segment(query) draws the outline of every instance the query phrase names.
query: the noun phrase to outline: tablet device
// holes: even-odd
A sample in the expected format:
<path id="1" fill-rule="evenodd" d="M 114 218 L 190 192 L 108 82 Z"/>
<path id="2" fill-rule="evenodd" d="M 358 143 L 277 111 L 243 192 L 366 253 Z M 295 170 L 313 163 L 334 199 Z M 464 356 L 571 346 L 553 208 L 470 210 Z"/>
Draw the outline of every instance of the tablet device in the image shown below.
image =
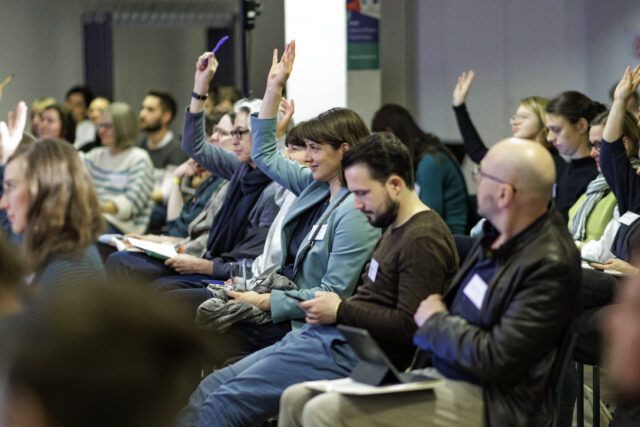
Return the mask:
<path id="1" fill-rule="evenodd" d="M 360 360 L 349 376 L 355 381 L 371 385 L 382 385 L 402 383 L 407 383 L 419 381 L 433 381 L 438 379 L 420 374 L 416 374 L 399 372 L 387 357 L 377 343 L 365 329 L 342 325 L 337 325 L 338 330 L 341 332 Z"/>

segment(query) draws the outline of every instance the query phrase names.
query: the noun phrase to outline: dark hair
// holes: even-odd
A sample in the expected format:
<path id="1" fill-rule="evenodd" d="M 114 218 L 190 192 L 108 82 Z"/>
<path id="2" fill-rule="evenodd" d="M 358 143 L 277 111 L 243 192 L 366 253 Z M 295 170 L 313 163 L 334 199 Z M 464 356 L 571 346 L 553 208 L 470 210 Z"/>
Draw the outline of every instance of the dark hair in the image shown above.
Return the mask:
<path id="1" fill-rule="evenodd" d="M 640 141 L 640 128 L 638 127 L 637 120 L 630 112 L 625 110 L 624 114 L 623 129 L 623 136 L 627 138 L 630 145 L 629 149 L 627 150 L 627 158 L 638 158 L 638 148 Z M 605 126 L 610 112 L 611 111 L 607 110 L 597 115 L 591 122 L 589 126 Z"/>
<path id="2" fill-rule="evenodd" d="M 78 93 L 82 95 L 84 99 L 86 108 L 88 108 L 90 103 L 95 98 L 94 94 L 88 86 L 82 85 L 75 85 L 68 90 L 65 96 L 65 99 L 68 99 L 71 94 Z"/>
<path id="3" fill-rule="evenodd" d="M 177 111 L 177 107 L 175 99 L 169 94 L 164 92 L 152 90 L 147 93 L 147 96 L 151 96 L 159 98 L 161 108 L 163 112 L 167 112 L 167 111 L 171 113 L 171 117 L 169 123 L 173 120 L 175 116 Z"/>
<path id="4" fill-rule="evenodd" d="M 300 131 L 300 138 L 323 144 L 331 145 L 334 149 L 338 149 L 343 143 L 347 143 L 351 147 L 358 143 L 365 136 L 369 135 L 369 131 L 366 125 L 358 114 L 352 110 L 344 108 L 332 108 L 311 119 L 309 119 Z"/>
<path id="5" fill-rule="evenodd" d="M 360 142 L 345 153 L 342 162 L 342 168 L 345 170 L 354 165 L 359 164 L 365 165 L 368 169 L 372 177 L 382 183 L 385 183 L 390 176 L 395 174 L 402 178 L 408 189 L 414 189 L 414 173 L 410 154 L 406 146 L 391 132 L 378 132 L 363 138 Z"/>
<path id="6" fill-rule="evenodd" d="M 575 91 L 566 91 L 551 100 L 546 108 L 546 113 L 554 114 L 562 116 L 573 124 L 577 123 L 582 117 L 589 123 L 599 114 L 607 109 L 605 105 L 592 100 L 582 93 Z"/>
<path id="7" fill-rule="evenodd" d="M 206 113 L 205 114 L 205 133 L 209 136 L 213 134 L 213 131 L 215 127 L 225 115 L 229 116 L 232 124 L 234 123 L 236 113 L 232 112 L 211 111 Z"/>
<path id="8" fill-rule="evenodd" d="M 292 145 L 294 146 L 305 147 L 306 145 L 303 137 L 301 136 L 303 127 L 306 123 L 304 121 L 299 123 L 294 126 L 287 132 L 285 141 L 285 145 L 288 146 Z"/>
<path id="9" fill-rule="evenodd" d="M 426 152 L 435 153 L 439 152 L 444 153 L 446 149 L 439 139 L 434 135 L 423 131 L 417 124 L 408 110 L 401 106 L 396 104 L 385 104 L 376 112 L 372 120 L 372 132 L 379 132 L 388 131 L 393 133 L 408 149 L 411 155 L 414 169 L 418 163 Z"/>
<path id="10" fill-rule="evenodd" d="M 165 427 L 174 426 L 179 412 L 198 382 L 197 373 L 208 354 L 206 345 L 193 327 L 192 316 L 161 298 L 156 298 L 140 286 L 100 286 L 93 283 L 86 283 L 81 286 L 65 288 L 64 292 L 53 292 L 35 304 L 14 342 L 14 357 L 9 370 L 10 394 L 25 391 L 33 396 L 41 404 L 49 425 L 64 426 L 112 426 L 131 427 L 145 425 Z"/>
<path id="11" fill-rule="evenodd" d="M 61 105 L 57 104 L 52 105 L 48 106 L 42 111 L 53 110 L 57 112 L 61 122 L 61 133 L 60 138 L 72 143 L 75 141 L 75 137 L 76 123 L 71 113 L 66 111 Z"/>

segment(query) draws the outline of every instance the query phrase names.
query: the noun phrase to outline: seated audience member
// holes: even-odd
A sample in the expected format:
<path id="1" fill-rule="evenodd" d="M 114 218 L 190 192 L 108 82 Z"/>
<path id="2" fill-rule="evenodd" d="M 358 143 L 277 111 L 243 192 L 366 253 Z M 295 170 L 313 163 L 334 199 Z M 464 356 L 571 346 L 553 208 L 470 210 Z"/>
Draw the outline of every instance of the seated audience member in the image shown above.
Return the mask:
<path id="1" fill-rule="evenodd" d="M 75 129 L 76 125 L 73 117 L 58 104 L 54 104 L 46 107 L 40 115 L 41 120 L 38 126 L 38 137 L 40 140 L 45 139 L 61 139 L 71 143 L 75 140 Z"/>
<path id="2" fill-rule="evenodd" d="M 580 92 L 566 91 L 550 101 L 546 108 L 546 125 L 549 131 L 547 138 L 561 154 L 570 158 L 569 164 L 557 178 L 557 183 L 555 197 L 556 208 L 567 221 L 568 212 L 571 207 L 586 190 L 589 183 L 595 179 L 598 174 L 598 170 L 594 159 L 590 157 L 589 136 L 589 124 L 596 116 L 605 110 L 605 106 L 588 98 Z"/>
<path id="3" fill-rule="evenodd" d="M 137 126 L 134 113 L 126 103 L 117 102 L 111 104 L 102 116 L 98 125 L 98 129 L 102 146 L 87 153 L 84 158 L 99 199 L 102 213 L 108 223 L 107 233 L 144 233 L 147 227 L 151 210 L 151 194 L 153 187 L 153 167 L 147 152 L 134 146 L 137 133 Z"/>
<path id="4" fill-rule="evenodd" d="M 614 238 L 620 225 L 620 208 L 617 203 L 616 195 L 614 191 L 610 191 L 606 198 L 613 198 L 616 204 L 613 210 L 611 219 L 602 232 L 599 239 L 588 241 L 583 244 L 580 244 L 582 257 L 586 259 L 604 263 L 616 257 L 611 251 Z M 633 116 L 626 111 L 624 115 L 623 136 L 623 143 L 625 148 L 626 156 L 632 168 L 637 169 L 639 163 L 638 158 L 638 145 L 640 141 L 640 130 Z M 608 112 L 598 116 L 606 114 L 599 125 L 592 125 L 590 132 L 591 155 L 595 159 L 599 171 L 601 171 L 601 164 L 600 153 L 603 130 L 608 116 Z M 596 222 L 599 228 L 601 215 L 597 215 Z M 584 200 L 586 196 L 582 196 L 577 203 L 577 204 Z M 572 211 L 576 211 L 576 205 L 573 206 Z M 597 233 L 591 232 L 592 237 Z M 603 199 L 598 205 L 605 202 Z M 628 199 L 628 194 L 623 198 Z M 586 225 L 588 230 L 589 224 Z"/>
<path id="5" fill-rule="evenodd" d="M 547 140 L 546 115 L 545 109 L 550 101 L 544 97 L 532 96 L 521 100 L 515 113 L 510 120 L 513 137 L 533 140 L 541 144 L 548 149 L 553 158 L 556 169 L 556 178 L 562 174 L 567 165 L 565 161 L 559 154 L 557 149 Z M 479 163 L 486 154 L 488 150 L 477 131 L 471 119 L 466 106 L 466 98 L 476 74 L 472 69 L 462 73 L 459 77 L 453 92 L 453 106 L 459 130 L 462 136 L 466 153 L 475 163 Z"/>
<path id="6" fill-rule="evenodd" d="M 420 199 L 428 206 L 436 211 L 445 221 L 452 233 L 457 234 L 465 233 L 467 225 L 467 200 L 468 196 L 464 177 L 457 162 L 451 154 L 435 135 L 426 133 L 418 126 L 409 112 L 401 106 L 392 104 L 385 104 L 377 111 L 372 121 L 372 132 L 389 131 L 395 134 L 408 148 L 412 156 L 416 179 L 416 185 Z"/>
<path id="7" fill-rule="evenodd" d="M 580 287 L 580 266 L 578 253 L 562 219 L 549 204 L 555 177 L 552 158 L 542 146 L 531 141 L 512 139 L 494 145 L 484 157 L 476 174 L 479 210 L 488 220 L 482 240 L 476 244 L 445 295 L 432 295 L 422 302 L 414 317 L 419 328 L 414 337 L 414 343 L 432 354 L 435 368 L 426 369 L 428 374 L 444 377 L 444 383 L 431 391 L 355 398 L 328 392 L 312 399 L 305 405 L 300 418 L 303 426 L 378 425 L 397 425 L 400 418 L 403 425 L 501 426 L 550 425 L 555 414 L 549 394 L 557 378 L 550 377 L 559 354 L 558 348 L 577 310 Z"/>
<path id="8" fill-rule="evenodd" d="M 206 142 L 202 100 L 192 98 L 191 109 L 185 113 L 183 148 L 197 163 L 214 174 L 229 181 L 226 197 L 210 228 L 204 256 L 200 257 L 184 254 L 180 254 L 163 262 L 146 256 L 143 266 L 138 260 L 131 262 L 133 258 L 118 254 L 111 255 L 107 263 L 107 270 L 116 277 L 138 276 L 146 280 L 157 280 L 153 285 L 163 292 L 178 289 L 204 289 L 203 279 L 229 279 L 229 262 L 241 259 L 255 259 L 262 251 L 268 230 L 279 209 L 274 201 L 275 185 L 270 178 L 257 168 L 250 157 L 252 140 L 251 130 L 248 126 L 249 109 L 244 109 L 236 114 L 234 128 L 231 132 L 234 138 L 234 154 Z"/>
<path id="9" fill-rule="evenodd" d="M 71 114 L 76 124 L 75 133 L 75 140 L 73 141 L 74 147 L 78 150 L 95 139 L 96 128 L 94 123 L 88 117 L 88 109 L 94 98 L 94 93 L 86 86 L 80 84 L 69 89 L 65 96 L 64 109 Z"/>
<path id="10" fill-rule="evenodd" d="M 183 414 L 182 425 L 242 425 L 257 424 L 276 413 L 280 396 L 286 387 L 305 380 L 341 378 L 346 376 L 355 365 L 356 356 L 333 324 L 337 322 L 367 328 L 394 362 L 403 368 L 409 365 L 415 352 L 410 340 L 416 329 L 411 317 L 421 299 L 432 293 L 442 292 L 457 270 L 457 260 L 453 238 L 441 218 L 421 202 L 413 188 L 413 173 L 409 152 L 397 138 L 389 133 L 367 136 L 345 153 L 342 160 L 346 182 L 353 195 L 353 206 L 365 214 L 371 225 L 387 229 L 374 253 L 367 272 L 362 274 L 363 283 L 358 289 L 356 295 L 343 301 L 342 296 L 334 292 L 321 291 L 305 296 L 306 300 L 298 305 L 305 313 L 306 325 L 290 333 L 279 342 L 207 377 L 193 395 Z M 259 390 L 261 398 L 247 407 L 234 399 L 233 395 L 254 394 Z M 283 66 L 292 59 L 293 47 L 288 47 Z M 273 90 L 268 88 L 264 100 L 273 98 Z M 263 111 L 260 115 L 272 115 L 273 111 Z M 419 260 L 430 259 L 428 265 Z"/>
<path id="11" fill-rule="evenodd" d="M 96 97 L 91 102 L 87 111 L 88 118 L 93 124 L 94 133 L 91 139 L 86 141 L 81 147 L 76 147 L 79 152 L 88 152 L 95 148 L 102 146 L 98 132 L 98 124 L 102 115 L 108 108 L 110 104 L 110 100 L 104 97 Z"/>
<path id="12" fill-rule="evenodd" d="M 21 236 L 24 258 L 34 275 L 30 282 L 37 288 L 52 289 L 80 282 L 100 280 L 104 273 L 101 259 L 94 243 L 103 226 L 97 197 L 83 163 L 72 146 L 60 140 L 44 140 L 40 142 L 18 147 L 6 165 L 3 184 L 4 190 L 0 204 L 1 209 L 6 210 L 13 232 Z"/>
<path id="13" fill-rule="evenodd" d="M 609 112 L 605 111 L 591 121 L 589 132 L 589 139 L 590 155 L 595 161 L 599 174 L 587 187 L 586 191 L 576 202 L 569 211 L 569 229 L 578 247 L 582 247 L 587 242 L 600 239 L 606 227 L 613 218 L 613 212 L 617 202 L 614 193 L 610 191 L 609 185 L 600 171 L 600 145 L 603 131 Z M 631 143 L 632 139 L 626 139 L 625 146 L 629 160 L 637 164 L 638 146 L 636 134 L 635 142 Z M 637 130 L 637 125 L 632 122 Z"/>
<path id="14" fill-rule="evenodd" d="M 207 352 L 204 343 L 192 330 L 192 316 L 134 287 L 110 286 L 91 286 L 91 281 L 80 286 L 54 294 L 34 305 L 17 330 L 13 329 L 2 335 L 3 348 L 10 342 L 16 344 L 6 378 L 2 378 L 3 400 L 0 404 L 0 424 L 7 427 L 52 426 L 137 427 L 142 426 L 175 427 L 178 412 L 195 384 L 193 372 L 198 371 Z"/>
<path id="15" fill-rule="evenodd" d="M 31 133 L 36 139 L 39 138 L 39 127 L 42 120 L 42 113 L 46 107 L 56 104 L 56 100 L 51 97 L 45 97 L 34 100 L 31 104 Z"/>
<path id="16" fill-rule="evenodd" d="M 155 182 L 153 194 L 154 205 L 148 229 L 150 233 L 160 233 L 165 225 L 166 207 L 169 190 L 165 182 L 169 182 L 173 171 L 177 166 L 188 160 L 188 156 L 182 151 L 179 140 L 169 128 L 175 116 L 177 110 L 176 103 L 173 97 L 167 93 L 156 91 L 149 91 L 143 100 L 141 109 L 139 113 L 140 128 L 145 134 L 138 143 L 139 147 L 148 151 L 154 167 L 154 178 Z"/>

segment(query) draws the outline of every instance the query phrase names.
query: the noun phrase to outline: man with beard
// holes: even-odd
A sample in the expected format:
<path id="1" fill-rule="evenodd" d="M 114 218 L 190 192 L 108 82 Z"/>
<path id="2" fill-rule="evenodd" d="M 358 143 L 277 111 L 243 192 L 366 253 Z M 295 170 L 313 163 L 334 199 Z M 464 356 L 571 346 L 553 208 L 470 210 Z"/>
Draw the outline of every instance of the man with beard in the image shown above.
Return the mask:
<path id="1" fill-rule="evenodd" d="M 181 149 L 180 142 L 169 128 L 176 113 L 176 103 L 172 96 L 167 93 L 156 91 L 149 91 L 143 100 L 139 115 L 140 129 L 147 134 L 139 141 L 138 146 L 149 152 L 154 168 L 154 176 L 155 184 L 152 198 L 155 203 L 148 231 L 152 233 L 160 233 L 166 219 L 166 209 L 165 205 L 168 198 L 170 187 L 162 184 L 167 180 L 171 179 L 173 170 L 189 158 Z"/>
<path id="2" fill-rule="evenodd" d="M 411 341 L 416 328 L 412 318 L 421 300 L 432 294 L 442 292 L 457 271 L 458 259 L 453 238 L 443 220 L 420 200 L 414 190 L 414 177 L 409 153 L 402 143 L 390 133 L 373 134 L 346 151 L 342 163 L 347 185 L 355 197 L 355 207 L 365 214 L 372 226 L 387 227 L 362 277 L 362 282 L 354 296 L 345 300 L 333 292 L 316 291 L 315 298 L 300 303 L 299 307 L 305 311 L 307 324 L 300 329 L 290 332 L 281 341 L 207 377 L 192 396 L 182 415 L 182 425 L 241 425 L 258 424 L 277 413 L 280 396 L 286 387 L 304 381 L 347 377 L 357 362 L 357 357 L 334 325 L 339 323 L 367 329 L 396 366 L 403 369 L 409 366 L 416 350 Z M 251 396 L 251 399 L 237 399 L 237 396 Z M 281 414 L 281 421 L 288 416 Z"/>

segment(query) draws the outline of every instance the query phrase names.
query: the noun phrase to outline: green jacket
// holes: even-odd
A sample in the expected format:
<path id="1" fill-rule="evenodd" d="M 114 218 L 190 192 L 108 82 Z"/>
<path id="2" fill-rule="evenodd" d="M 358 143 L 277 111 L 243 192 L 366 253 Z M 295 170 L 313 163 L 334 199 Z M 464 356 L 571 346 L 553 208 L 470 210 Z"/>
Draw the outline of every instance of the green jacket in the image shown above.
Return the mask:
<path id="1" fill-rule="evenodd" d="M 319 232 L 315 242 L 303 260 L 299 260 L 301 252 L 308 242 L 313 230 L 307 236 L 302 243 L 295 262 L 298 267 L 294 281 L 298 286 L 298 294 L 305 299 L 313 299 L 315 291 L 329 291 L 334 292 L 345 298 L 353 294 L 364 265 L 370 258 L 381 234 L 381 230 L 370 225 L 364 215 L 354 208 L 353 196 L 344 187 L 333 199 L 325 212 L 332 210 L 326 221 L 326 232 Z M 326 200 L 330 193 L 328 183 L 314 180 L 309 169 L 283 157 L 276 147 L 276 119 L 258 119 L 252 116 L 251 121 L 253 137 L 252 159 L 261 170 L 275 181 L 298 196 L 285 218 L 282 230 L 282 253 L 286 255 L 293 231 L 300 216 L 303 212 Z M 297 319 L 304 320 L 304 312 L 297 307 L 298 301 L 285 295 L 283 291 L 274 290 L 271 294 L 271 311 L 274 322 Z M 294 322 L 293 326 L 299 326 L 300 322 Z M 346 195 L 344 199 L 336 208 L 335 206 Z"/>

